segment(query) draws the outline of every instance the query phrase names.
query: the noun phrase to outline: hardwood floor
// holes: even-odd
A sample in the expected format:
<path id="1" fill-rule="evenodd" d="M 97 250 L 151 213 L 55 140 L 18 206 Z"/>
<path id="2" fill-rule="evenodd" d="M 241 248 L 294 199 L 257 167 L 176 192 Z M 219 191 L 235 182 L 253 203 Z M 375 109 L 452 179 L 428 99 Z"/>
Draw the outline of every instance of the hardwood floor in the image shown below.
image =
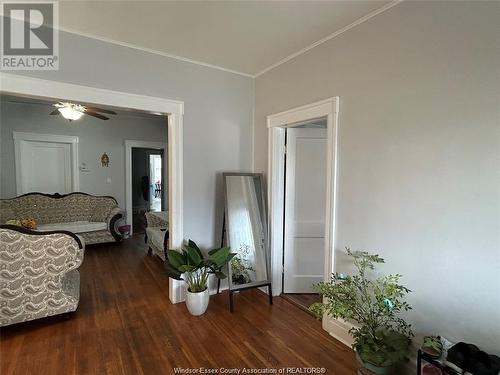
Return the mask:
<path id="1" fill-rule="evenodd" d="M 164 275 L 161 261 L 157 257 L 147 256 L 142 235 L 118 245 L 87 247 L 84 263 L 81 269 L 81 295 L 79 309 L 69 317 L 58 316 L 1 328 L 0 348 L 0 375 L 36 374 L 174 374 L 174 367 L 191 368 L 245 368 L 324 367 L 329 374 L 342 375 L 355 375 L 355 359 L 352 351 L 323 331 L 319 321 L 282 298 L 274 298 L 274 306 L 268 306 L 266 295 L 256 290 L 245 291 L 235 297 L 235 313 L 229 313 L 227 294 L 212 296 L 207 313 L 200 317 L 190 316 L 184 304 L 171 305 L 168 298 L 168 281 Z"/>

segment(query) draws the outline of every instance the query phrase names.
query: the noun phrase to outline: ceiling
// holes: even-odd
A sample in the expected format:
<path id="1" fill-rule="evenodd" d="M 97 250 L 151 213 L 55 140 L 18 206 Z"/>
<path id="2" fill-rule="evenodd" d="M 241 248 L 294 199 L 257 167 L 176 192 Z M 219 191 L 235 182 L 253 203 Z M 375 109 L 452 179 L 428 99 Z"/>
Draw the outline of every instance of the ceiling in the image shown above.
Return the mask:
<path id="1" fill-rule="evenodd" d="M 234 71 L 253 76 L 258 74 L 289 56 L 342 29 L 363 17 L 388 5 L 390 1 L 354 1 L 349 1 L 60 1 L 60 28 L 67 31 L 140 48 Z"/>

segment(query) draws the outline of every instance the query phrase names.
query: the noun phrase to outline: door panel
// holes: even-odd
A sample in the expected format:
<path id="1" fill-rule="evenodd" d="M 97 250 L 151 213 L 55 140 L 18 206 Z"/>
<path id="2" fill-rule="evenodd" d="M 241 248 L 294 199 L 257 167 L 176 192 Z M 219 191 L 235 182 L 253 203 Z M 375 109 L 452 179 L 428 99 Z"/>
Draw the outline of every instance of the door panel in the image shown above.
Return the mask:
<path id="1" fill-rule="evenodd" d="M 21 193 L 23 194 L 31 192 L 56 193 L 64 194 L 72 191 L 71 145 L 67 143 L 28 141 L 21 141 L 20 146 L 20 151 Z"/>
<path id="2" fill-rule="evenodd" d="M 313 293 L 312 285 L 323 280 L 324 267 L 326 183 L 326 129 L 308 128 L 292 128 L 287 130 L 287 138 L 285 202 L 285 230 L 284 253 L 284 281 L 283 288 L 285 293 Z"/>

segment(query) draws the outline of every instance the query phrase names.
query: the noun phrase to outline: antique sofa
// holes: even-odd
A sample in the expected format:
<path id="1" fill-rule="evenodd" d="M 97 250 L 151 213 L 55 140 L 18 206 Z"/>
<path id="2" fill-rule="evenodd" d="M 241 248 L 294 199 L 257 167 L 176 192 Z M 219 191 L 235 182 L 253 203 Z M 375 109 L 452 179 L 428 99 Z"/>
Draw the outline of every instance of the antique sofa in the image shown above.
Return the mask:
<path id="1" fill-rule="evenodd" d="M 152 252 L 163 260 L 165 260 L 165 251 L 168 247 L 169 232 L 168 229 L 168 211 L 163 211 L 159 212 L 145 212 L 146 224 L 146 228 L 145 241 L 148 245 L 149 249 L 149 252 Z"/>
<path id="2" fill-rule="evenodd" d="M 20 220 L 28 218 L 32 218 L 37 222 L 36 231 L 44 231 L 65 230 L 77 234 L 83 238 L 86 245 L 107 242 L 120 241 L 121 237 L 115 227 L 116 222 L 124 216 L 124 211 L 118 207 L 117 202 L 113 197 L 105 196 L 95 196 L 84 193 L 76 192 L 64 195 L 35 193 L 30 193 L 13 198 L 0 200 L 0 224 L 4 224 L 11 220 Z"/>
<path id="3" fill-rule="evenodd" d="M 84 255 L 84 244 L 78 236 L 70 232 L 61 231 L 47 232 L 39 232 L 12 225 L 0 225 L 0 326 L 4 326 L 54 315 L 75 311 L 79 302 L 79 275 L 77 268 L 81 265 Z"/>

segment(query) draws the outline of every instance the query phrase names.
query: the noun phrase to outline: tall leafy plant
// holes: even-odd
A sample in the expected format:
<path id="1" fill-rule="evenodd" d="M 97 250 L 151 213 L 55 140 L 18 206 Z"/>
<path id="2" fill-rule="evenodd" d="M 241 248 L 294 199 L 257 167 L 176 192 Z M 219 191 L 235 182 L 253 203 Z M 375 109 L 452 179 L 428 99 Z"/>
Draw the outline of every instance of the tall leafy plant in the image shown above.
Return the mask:
<path id="1" fill-rule="evenodd" d="M 410 310 L 410 305 L 403 299 L 411 291 L 400 283 L 401 275 L 397 274 L 380 277 L 372 280 L 367 277 L 368 270 L 374 270 L 376 264 L 385 263 L 381 257 L 364 252 L 353 252 L 347 247 L 347 254 L 352 257 L 357 274 L 350 276 L 334 272 L 330 281 L 316 284 L 315 289 L 326 298 L 324 303 L 314 303 L 310 308 L 317 316 L 321 316 L 325 313 L 335 319 L 340 318 L 357 322 L 359 327 L 352 328 L 350 332 L 354 339 L 353 347 L 357 352 L 363 361 L 370 363 L 376 366 L 390 366 L 405 358 L 413 334 L 410 325 L 404 319 L 400 317 L 400 313 Z"/>
<path id="2" fill-rule="evenodd" d="M 223 267 L 237 254 L 231 253 L 229 247 L 216 248 L 209 251 L 206 257 L 194 241 L 189 240 L 188 243 L 180 252 L 176 250 L 166 250 L 166 256 L 165 267 L 167 275 L 172 278 L 179 280 L 183 280 L 187 283 L 189 291 L 193 293 L 202 292 L 208 288 L 208 279 L 210 274 L 214 274 L 217 278 L 222 279 L 227 277 L 222 271 Z"/>

